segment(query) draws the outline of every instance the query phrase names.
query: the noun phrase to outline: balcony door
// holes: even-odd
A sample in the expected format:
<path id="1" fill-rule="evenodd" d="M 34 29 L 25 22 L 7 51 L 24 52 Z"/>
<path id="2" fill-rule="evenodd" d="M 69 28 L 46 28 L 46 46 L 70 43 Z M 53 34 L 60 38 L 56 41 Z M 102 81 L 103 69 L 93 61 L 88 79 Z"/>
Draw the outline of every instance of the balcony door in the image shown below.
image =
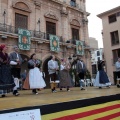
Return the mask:
<path id="1" fill-rule="evenodd" d="M 47 34 L 51 34 L 56 35 L 56 23 L 54 23 L 46 21 L 46 32 Z"/>
<path id="2" fill-rule="evenodd" d="M 16 13 L 15 16 L 15 27 L 18 28 L 28 29 L 28 16 Z"/>
<path id="3" fill-rule="evenodd" d="M 75 40 L 79 40 L 79 29 L 72 28 L 72 39 Z"/>

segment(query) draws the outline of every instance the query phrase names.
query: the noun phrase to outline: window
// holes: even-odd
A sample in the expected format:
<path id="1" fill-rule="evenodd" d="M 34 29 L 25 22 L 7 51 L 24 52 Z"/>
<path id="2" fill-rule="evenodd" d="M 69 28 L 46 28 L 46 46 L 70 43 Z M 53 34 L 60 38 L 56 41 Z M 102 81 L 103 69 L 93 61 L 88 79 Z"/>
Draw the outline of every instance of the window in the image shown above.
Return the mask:
<path id="1" fill-rule="evenodd" d="M 120 12 L 117 12 L 116 16 L 117 15 L 118 18 L 120 16 Z"/>
<path id="2" fill-rule="evenodd" d="M 92 65 L 92 74 L 96 74 L 97 72 L 97 70 L 96 65 Z"/>
<path id="3" fill-rule="evenodd" d="M 111 44 L 114 45 L 118 44 L 119 42 L 119 38 L 118 31 L 115 31 L 110 33 L 111 35 Z"/>
<path id="4" fill-rule="evenodd" d="M 75 40 L 79 40 L 79 29 L 72 28 L 72 39 Z"/>
<path id="5" fill-rule="evenodd" d="M 120 58 L 120 49 L 117 49 L 112 51 L 113 55 L 113 62 L 114 64 L 117 60 L 119 56 Z"/>
<path id="6" fill-rule="evenodd" d="M 100 56 L 100 51 L 97 51 L 97 56 Z"/>
<path id="7" fill-rule="evenodd" d="M 71 6 L 76 7 L 76 0 L 71 0 L 70 3 Z"/>
<path id="8" fill-rule="evenodd" d="M 21 28 L 28 29 L 28 16 L 16 13 L 15 16 L 15 27 L 17 28 Z"/>
<path id="9" fill-rule="evenodd" d="M 49 35 L 50 34 L 56 35 L 56 24 L 51 22 L 46 21 L 46 31 Z"/>
<path id="10" fill-rule="evenodd" d="M 113 22 L 117 21 L 116 16 L 116 14 L 115 14 L 108 16 L 109 22 L 109 23 L 113 23 Z"/>
<path id="11" fill-rule="evenodd" d="M 100 57 L 98 57 L 98 61 L 100 61 Z"/>

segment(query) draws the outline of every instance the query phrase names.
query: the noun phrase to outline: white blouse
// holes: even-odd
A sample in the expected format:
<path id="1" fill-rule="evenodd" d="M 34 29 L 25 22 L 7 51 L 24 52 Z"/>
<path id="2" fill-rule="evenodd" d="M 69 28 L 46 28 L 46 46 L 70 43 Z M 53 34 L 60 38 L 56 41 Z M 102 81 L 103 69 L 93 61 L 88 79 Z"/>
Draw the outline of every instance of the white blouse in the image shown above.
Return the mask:
<path id="1" fill-rule="evenodd" d="M 65 66 L 61 64 L 60 66 L 60 70 L 62 70 L 66 67 Z"/>

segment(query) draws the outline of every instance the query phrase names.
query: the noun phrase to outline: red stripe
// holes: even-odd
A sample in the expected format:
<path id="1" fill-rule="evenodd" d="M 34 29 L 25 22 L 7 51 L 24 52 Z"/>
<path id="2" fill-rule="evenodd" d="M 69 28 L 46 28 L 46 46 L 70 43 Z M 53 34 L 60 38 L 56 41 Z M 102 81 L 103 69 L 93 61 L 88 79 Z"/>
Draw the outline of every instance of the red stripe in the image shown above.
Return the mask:
<path id="1" fill-rule="evenodd" d="M 85 117 L 96 114 L 104 112 L 115 109 L 120 108 L 120 104 L 115 104 L 117 105 L 114 105 L 102 108 L 89 111 L 76 114 L 66 116 L 58 118 L 52 119 L 55 120 L 73 120 Z M 87 109 L 86 108 L 86 110 L 87 110 Z M 74 110 L 73 109 L 73 111 L 74 111 Z"/>
<path id="2" fill-rule="evenodd" d="M 113 118 L 119 117 L 120 116 L 120 112 L 107 116 L 100 118 L 94 120 L 111 120 Z"/>

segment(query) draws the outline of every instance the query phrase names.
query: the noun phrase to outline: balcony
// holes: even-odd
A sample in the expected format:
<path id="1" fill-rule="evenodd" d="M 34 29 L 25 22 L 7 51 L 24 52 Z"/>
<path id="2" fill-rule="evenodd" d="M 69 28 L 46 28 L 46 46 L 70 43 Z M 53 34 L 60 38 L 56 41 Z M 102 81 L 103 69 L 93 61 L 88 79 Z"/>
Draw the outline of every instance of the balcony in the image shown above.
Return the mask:
<path id="1" fill-rule="evenodd" d="M 0 34 L 2 32 L 6 34 L 9 34 L 18 35 L 18 28 L 15 27 L 10 25 L 2 24 L 0 22 Z M 51 34 L 43 32 L 34 30 L 29 30 L 31 33 L 31 38 L 38 38 L 39 40 L 43 39 L 41 40 L 50 40 L 49 35 Z M 56 36 L 59 38 L 60 42 L 63 42 L 62 36 Z"/>
<path id="2" fill-rule="evenodd" d="M 70 43 L 71 44 L 76 45 L 76 41 L 78 40 L 71 39 L 69 40 L 67 40 L 66 43 Z M 84 41 L 79 40 L 79 41 L 83 42 L 84 47 L 86 45 L 85 42 L 86 41 Z"/>

